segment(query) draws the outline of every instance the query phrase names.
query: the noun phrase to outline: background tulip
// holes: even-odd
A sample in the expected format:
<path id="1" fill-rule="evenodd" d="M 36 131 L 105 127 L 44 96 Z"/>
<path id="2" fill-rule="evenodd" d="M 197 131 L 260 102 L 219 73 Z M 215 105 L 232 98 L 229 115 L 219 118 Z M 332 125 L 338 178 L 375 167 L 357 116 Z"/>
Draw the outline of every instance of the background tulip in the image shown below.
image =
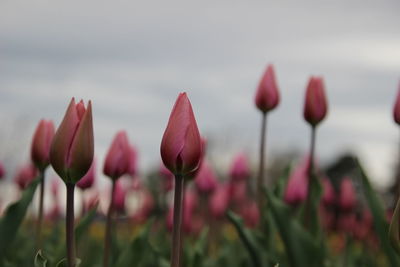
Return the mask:
<path id="1" fill-rule="evenodd" d="M 327 113 L 327 101 L 325 95 L 325 90 L 323 80 L 321 77 L 316 77 L 312 76 L 309 81 L 306 91 L 304 110 L 304 116 L 305 120 L 313 126 L 315 126 L 321 122 L 325 117 Z"/>
<path id="2" fill-rule="evenodd" d="M 393 117 L 395 122 L 400 125 L 400 84 L 399 82 L 399 86 L 397 95 L 393 110 Z"/>
<path id="3" fill-rule="evenodd" d="M 307 197 L 308 193 L 308 185 L 309 181 L 308 176 L 308 172 L 307 174 L 309 163 L 308 165 L 308 160 L 303 160 L 295 169 L 291 174 L 287 183 L 284 195 L 285 202 L 292 205 L 297 205 L 305 201 Z"/>
<path id="4" fill-rule="evenodd" d="M 92 187 L 96 179 L 96 162 L 94 159 L 90 168 L 86 174 L 77 182 L 76 187 L 77 185 L 80 189 L 85 190 Z"/>
<path id="5" fill-rule="evenodd" d="M 32 161 L 39 170 L 43 171 L 49 164 L 49 156 L 51 144 L 55 133 L 53 122 L 42 119 L 39 123 L 36 129 L 32 140 L 31 149 L 31 157 Z"/>
<path id="6" fill-rule="evenodd" d="M 219 184 L 213 194 L 211 196 L 209 200 L 209 209 L 212 216 L 219 219 L 225 216 L 225 213 L 229 206 L 230 196 L 230 190 L 228 185 L 224 184 Z"/>
<path id="7" fill-rule="evenodd" d="M 216 175 L 214 171 L 208 162 L 204 160 L 201 165 L 194 181 L 197 189 L 199 193 L 207 194 L 213 192 L 215 189 L 217 185 L 217 180 Z"/>
<path id="8" fill-rule="evenodd" d="M 111 145 L 109 149 L 105 160 L 103 172 L 109 177 L 114 180 L 117 179 L 123 175 L 128 173 L 130 167 L 131 161 L 131 157 L 132 153 L 131 149 L 126 132 L 124 131 L 119 131 L 115 136 Z"/>
<path id="9" fill-rule="evenodd" d="M 14 178 L 15 183 L 19 186 L 20 190 L 24 190 L 37 176 L 37 170 L 35 166 L 33 164 L 29 163 L 19 168 Z"/>
<path id="10" fill-rule="evenodd" d="M 280 98 L 278 88 L 276 81 L 273 65 L 268 65 L 266 70 L 258 86 L 256 93 L 255 99 L 255 103 L 258 109 L 264 113 L 265 113 L 275 108 L 279 104 Z"/>
<path id="11" fill-rule="evenodd" d="M 234 159 L 231 165 L 229 173 L 231 179 L 236 180 L 241 180 L 249 178 L 250 174 L 250 168 L 247 157 L 244 153 L 239 153 Z"/>
<path id="12" fill-rule="evenodd" d="M 356 203 L 356 195 L 351 178 L 347 177 L 344 177 L 341 182 L 340 187 L 339 207 L 344 211 L 350 211 L 355 207 Z"/>

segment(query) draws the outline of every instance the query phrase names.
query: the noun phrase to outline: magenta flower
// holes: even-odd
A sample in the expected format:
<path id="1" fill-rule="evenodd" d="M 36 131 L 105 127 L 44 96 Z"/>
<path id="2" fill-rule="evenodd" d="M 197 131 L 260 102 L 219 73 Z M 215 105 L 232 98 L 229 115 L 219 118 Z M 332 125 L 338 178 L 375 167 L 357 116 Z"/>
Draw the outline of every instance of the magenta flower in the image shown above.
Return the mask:
<path id="1" fill-rule="evenodd" d="M 230 192 L 229 185 L 223 184 L 219 184 L 216 189 L 209 199 L 209 209 L 212 216 L 218 219 L 224 217 L 225 213 L 229 206 L 230 198 Z"/>
<path id="2" fill-rule="evenodd" d="M 331 182 L 328 178 L 323 178 L 322 181 L 323 191 L 322 200 L 323 204 L 327 206 L 331 206 L 335 203 L 336 197 L 334 189 Z"/>
<path id="3" fill-rule="evenodd" d="M 132 154 L 131 149 L 126 132 L 124 131 L 120 131 L 115 136 L 111 145 L 109 149 L 105 160 L 103 173 L 112 179 L 115 180 L 123 175 L 128 173 L 131 164 L 130 159 Z"/>
<path id="4" fill-rule="evenodd" d="M 134 177 L 137 173 L 137 161 L 138 155 L 137 157 L 137 152 L 134 146 L 130 145 L 129 148 L 129 160 L 128 169 L 127 173 L 132 177 Z"/>
<path id="5" fill-rule="evenodd" d="M 273 65 L 268 65 L 266 70 L 259 84 L 257 91 L 256 90 L 255 103 L 259 110 L 265 113 L 275 108 L 279 103 L 280 99 L 278 87 L 276 81 Z"/>
<path id="6" fill-rule="evenodd" d="M 177 175 L 186 175 L 198 168 L 201 159 L 202 151 L 201 141 L 199 132 L 192 108 L 191 104 L 186 94 L 187 93 L 181 93 L 178 97 L 169 118 L 168 124 L 163 136 L 160 150 L 162 159 L 166 167 L 173 173 Z"/>
<path id="7" fill-rule="evenodd" d="M 72 183 L 74 184 L 86 174 L 92 164 L 94 151 L 94 144 L 92 114 L 91 101 L 88 102 L 87 109 L 82 100 L 77 104 L 75 104 L 75 99 L 72 98 L 62 122 L 56 132 L 50 149 L 50 162 L 57 174 L 67 183 Z"/>
<path id="8" fill-rule="evenodd" d="M 299 164 L 294 170 L 289 177 L 288 181 L 284 195 L 284 199 L 286 203 L 293 205 L 297 205 L 301 203 L 306 200 L 308 193 L 308 178 L 309 156 Z"/>
<path id="9" fill-rule="evenodd" d="M 43 171 L 49 164 L 49 156 L 51 144 L 55 133 L 53 122 L 49 120 L 49 121 L 41 119 L 36 129 L 32 140 L 31 149 L 31 157 L 32 161 L 38 169 Z"/>
<path id="10" fill-rule="evenodd" d="M 229 174 L 232 180 L 237 181 L 246 179 L 250 177 L 250 168 L 247 157 L 244 153 L 239 153 L 234 159 L 230 168 Z"/>
<path id="11" fill-rule="evenodd" d="M 94 159 L 90 168 L 86 174 L 78 181 L 76 185 L 82 190 L 85 190 L 92 187 L 96 179 L 96 164 Z"/>
<path id="12" fill-rule="evenodd" d="M 29 163 L 19 168 L 19 170 L 17 172 L 15 177 L 14 178 L 15 183 L 19 186 L 20 190 L 24 190 L 37 176 L 37 170 L 35 166 L 33 164 Z"/>
<path id="13" fill-rule="evenodd" d="M 339 206 L 343 211 L 347 212 L 353 210 L 356 204 L 356 195 L 355 191 L 351 178 L 347 177 L 344 177 L 341 182 L 340 189 Z"/>
<path id="14" fill-rule="evenodd" d="M 195 185 L 199 193 L 208 194 L 213 192 L 217 186 L 217 180 L 216 175 L 210 164 L 205 160 L 204 159 L 197 174 L 195 178 Z"/>
<path id="15" fill-rule="evenodd" d="M 398 124 L 400 125 L 400 83 L 399 86 L 398 91 L 394 107 L 393 112 L 394 121 Z"/>
<path id="16" fill-rule="evenodd" d="M 316 77 L 312 76 L 309 81 L 306 92 L 304 110 L 304 116 L 305 120 L 313 126 L 315 126 L 321 122 L 325 117 L 327 113 L 327 102 L 325 94 L 325 90 L 323 80 L 321 77 Z"/>
<path id="17" fill-rule="evenodd" d="M 259 211 L 257 203 L 253 200 L 247 200 L 247 201 L 242 204 L 244 205 L 241 205 L 240 210 L 239 212 L 243 219 L 247 227 L 252 228 L 254 228 L 259 224 L 260 220 L 260 211 Z"/>
<path id="18" fill-rule="evenodd" d="M 115 192 L 113 196 L 113 200 L 114 208 L 117 212 L 122 213 L 126 212 L 125 211 L 125 199 L 126 193 L 122 186 L 120 181 L 116 181 L 115 188 Z"/>

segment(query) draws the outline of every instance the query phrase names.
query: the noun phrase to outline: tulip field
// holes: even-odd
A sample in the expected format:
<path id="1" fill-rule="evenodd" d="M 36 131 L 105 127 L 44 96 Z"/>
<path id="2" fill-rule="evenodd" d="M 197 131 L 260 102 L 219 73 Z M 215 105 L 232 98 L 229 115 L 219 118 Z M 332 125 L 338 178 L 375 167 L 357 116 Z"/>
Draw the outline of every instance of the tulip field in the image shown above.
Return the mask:
<path id="1" fill-rule="evenodd" d="M 267 133 L 272 124 L 267 124 L 267 120 L 278 106 L 281 99 L 273 65 L 268 65 L 259 83 L 253 102 L 249 99 L 249 105 L 254 105 L 262 119 L 260 127 L 259 153 L 253 157 L 258 160 L 253 165 L 248 154 L 242 153 L 235 155 L 227 172 L 217 170 L 207 153 L 208 143 L 196 124 L 196 109 L 189 100 L 190 92 L 179 93 L 170 113 L 160 145 L 160 154 L 153 156 L 161 162 L 159 167 L 141 178 L 137 176 L 137 152 L 124 129 L 115 129 L 115 135 L 103 162 L 96 160 L 94 141 L 95 135 L 92 110 L 97 104 L 90 101 L 70 99 L 61 123 L 55 127 L 52 120 L 42 119 L 32 135 L 30 162 L 18 169 L 12 182 L 19 188 L 19 195 L 16 201 L 0 208 L 0 266 L 9 267 L 33 266 L 38 267 L 74 266 L 133 267 L 240 267 L 289 266 L 293 267 L 376 266 L 400 267 L 400 207 L 398 200 L 400 189 L 393 193 L 393 201 L 388 201 L 372 187 L 368 176 L 357 157 L 349 155 L 345 171 L 324 169 L 318 165 L 318 149 L 325 144 L 318 142 L 318 131 L 332 108 L 326 96 L 324 80 L 319 76 L 312 76 L 305 87 L 303 117 L 310 130 L 310 135 L 303 137 L 310 149 L 301 157 L 280 162 L 280 167 L 274 166 L 268 155 Z M 94 189 L 96 179 L 109 179 L 112 187 L 107 191 Z M 393 119 L 400 126 L 400 87 L 399 96 L 394 100 Z M 0 161 L 0 178 L 6 177 L 8 171 Z M 50 168 L 59 176 L 51 181 L 48 176 Z M 105 209 L 99 205 L 108 199 Z M 35 208 L 34 214 L 27 211 Z M 0 181 L 1 187 L 7 181 Z"/>

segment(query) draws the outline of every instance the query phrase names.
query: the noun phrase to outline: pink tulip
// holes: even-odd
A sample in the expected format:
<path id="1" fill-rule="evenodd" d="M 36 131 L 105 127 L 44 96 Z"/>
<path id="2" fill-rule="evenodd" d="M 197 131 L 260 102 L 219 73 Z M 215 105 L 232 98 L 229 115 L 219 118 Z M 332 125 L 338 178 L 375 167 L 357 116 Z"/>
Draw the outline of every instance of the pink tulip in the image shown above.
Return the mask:
<path id="1" fill-rule="evenodd" d="M 5 169 L 3 164 L 0 160 L 0 181 L 5 175 Z"/>
<path id="2" fill-rule="evenodd" d="M 325 117 L 327 113 L 327 101 L 325 96 L 323 79 L 320 77 L 314 77 L 312 76 L 309 81 L 308 87 L 307 87 L 305 100 L 304 111 L 304 116 L 305 120 L 313 126 L 315 126 L 321 122 Z"/>
<path id="3" fill-rule="evenodd" d="M 161 162 L 159 172 L 160 176 L 164 179 L 162 180 L 163 190 L 166 192 L 168 192 L 172 190 L 174 185 L 174 174 L 166 168 L 164 164 L 162 163 Z"/>
<path id="4" fill-rule="evenodd" d="M 284 199 L 286 203 L 293 205 L 297 205 L 301 203 L 306 200 L 308 193 L 308 173 L 309 159 L 307 160 L 303 160 L 295 169 L 291 174 L 288 181 L 284 195 Z"/>
<path id="5" fill-rule="evenodd" d="M 195 183 L 196 187 L 199 192 L 199 193 L 208 194 L 214 191 L 217 185 L 217 180 L 216 175 L 214 171 L 207 161 L 203 161 L 197 174 L 195 178 Z"/>
<path id="6" fill-rule="evenodd" d="M 338 223 L 338 229 L 342 231 L 347 233 L 352 234 L 354 229 L 356 225 L 356 218 L 354 213 L 341 213 L 338 219 L 337 225 Z"/>
<path id="7" fill-rule="evenodd" d="M 52 121 L 48 121 L 41 119 L 36 129 L 32 140 L 31 149 L 31 157 L 32 161 L 39 170 L 43 171 L 49 164 L 49 156 L 51 144 L 54 136 L 55 132 L 54 126 Z"/>
<path id="8" fill-rule="evenodd" d="M 137 171 L 137 152 L 135 148 L 131 145 L 129 147 L 129 160 L 128 169 L 127 173 L 131 176 L 133 177 L 136 175 Z"/>
<path id="9" fill-rule="evenodd" d="M 56 172 L 65 182 L 74 184 L 86 174 L 92 164 L 94 151 L 94 142 L 93 131 L 92 114 L 91 101 L 88 102 L 87 109 L 82 100 L 76 105 L 74 98 L 72 98 L 62 122 L 56 132 L 50 149 L 50 162 Z"/>
<path id="10" fill-rule="evenodd" d="M 230 180 L 232 181 L 229 181 L 229 196 L 230 202 L 235 205 L 239 205 L 244 201 L 246 200 L 247 196 L 247 184 L 245 180 L 234 181 Z"/>
<path id="11" fill-rule="evenodd" d="M 19 186 L 20 190 L 23 190 L 36 178 L 37 174 L 37 170 L 34 165 L 33 165 L 30 163 L 22 167 L 18 170 L 14 180 L 17 184 Z"/>
<path id="12" fill-rule="evenodd" d="M 323 178 L 322 181 L 323 190 L 322 201 L 324 205 L 328 206 L 332 206 L 335 202 L 335 198 L 336 198 L 334 189 L 332 185 L 330 180 L 327 178 Z"/>
<path id="13" fill-rule="evenodd" d="M 256 202 L 252 200 L 247 200 L 240 208 L 240 215 L 242 216 L 247 227 L 252 228 L 254 228 L 259 224 L 260 220 L 260 212 L 258 208 L 258 206 Z"/>
<path id="14" fill-rule="evenodd" d="M 397 95 L 393 111 L 394 121 L 398 124 L 400 125 L 400 83 L 399 85 L 398 91 Z"/>
<path id="15" fill-rule="evenodd" d="M 182 175 L 184 176 L 197 169 L 201 160 L 202 152 L 201 139 L 190 101 L 185 93 L 181 93 L 177 99 L 169 118 L 168 124 L 163 136 L 160 150 L 162 159 L 165 165 L 170 171 L 176 175 Z"/>
<path id="16" fill-rule="evenodd" d="M 340 191 L 339 206 L 342 210 L 346 212 L 350 211 L 355 207 L 356 203 L 356 194 L 351 179 L 348 177 L 346 177 L 342 179 L 340 187 Z"/>
<path id="17" fill-rule="evenodd" d="M 354 235 L 358 240 L 363 241 L 367 239 L 370 235 L 370 233 L 373 227 L 373 219 L 372 215 L 370 211 L 366 209 L 364 209 L 362 213 L 362 216 L 357 220 L 357 224 L 353 231 L 354 231 Z"/>
<path id="18" fill-rule="evenodd" d="M 229 174 L 232 180 L 241 180 L 249 178 L 250 174 L 250 169 L 247 157 L 244 153 L 239 153 L 234 159 L 230 169 Z"/>
<path id="19" fill-rule="evenodd" d="M 209 208 L 211 215 L 218 219 L 224 217 L 225 213 L 229 206 L 230 197 L 229 186 L 224 184 L 219 184 L 216 189 L 212 195 L 209 200 Z"/>
<path id="20" fill-rule="evenodd" d="M 79 183 L 75 184 L 82 190 L 85 190 L 92 187 L 95 181 L 96 175 L 96 164 L 94 159 L 91 166 L 91 167 L 82 179 L 77 182 Z"/>
<path id="21" fill-rule="evenodd" d="M 124 131 L 120 131 L 115 136 L 111 145 L 109 149 L 105 160 L 103 173 L 112 179 L 115 180 L 123 175 L 128 173 L 130 166 L 130 159 L 131 153 L 130 149 L 131 149 L 126 132 Z"/>
<path id="22" fill-rule="evenodd" d="M 124 213 L 125 211 L 125 197 L 126 193 L 121 184 L 120 181 L 116 181 L 114 198 L 113 202 L 114 204 L 114 208 L 117 212 Z"/>
<path id="23" fill-rule="evenodd" d="M 268 65 L 266 70 L 260 82 L 256 93 L 255 100 L 256 105 L 259 110 L 265 113 L 275 108 L 279 104 L 280 98 L 278 88 L 276 81 L 273 65 Z"/>

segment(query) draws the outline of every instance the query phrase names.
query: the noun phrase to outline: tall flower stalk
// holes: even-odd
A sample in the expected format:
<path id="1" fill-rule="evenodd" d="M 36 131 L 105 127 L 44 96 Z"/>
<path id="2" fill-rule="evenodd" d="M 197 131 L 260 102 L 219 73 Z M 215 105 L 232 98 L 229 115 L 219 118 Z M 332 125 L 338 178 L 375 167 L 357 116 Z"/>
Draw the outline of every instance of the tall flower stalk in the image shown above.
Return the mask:
<path id="1" fill-rule="evenodd" d="M 171 267 L 179 267 L 181 264 L 181 245 L 183 239 L 182 234 L 182 210 L 185 184 L 186 180 L 194 176 L 194 172 L 198 169 L 201 162 L 202 154 L 202 143 L 190 101 L 185 93 L 180 93 L 173 108 L 169 118 L 168 124 L 163 136 L 160 149 L 162 159 L 165 165 L 175 176 L 174 208 L 173 221 L 173 228 L 171 252 Z"/>

